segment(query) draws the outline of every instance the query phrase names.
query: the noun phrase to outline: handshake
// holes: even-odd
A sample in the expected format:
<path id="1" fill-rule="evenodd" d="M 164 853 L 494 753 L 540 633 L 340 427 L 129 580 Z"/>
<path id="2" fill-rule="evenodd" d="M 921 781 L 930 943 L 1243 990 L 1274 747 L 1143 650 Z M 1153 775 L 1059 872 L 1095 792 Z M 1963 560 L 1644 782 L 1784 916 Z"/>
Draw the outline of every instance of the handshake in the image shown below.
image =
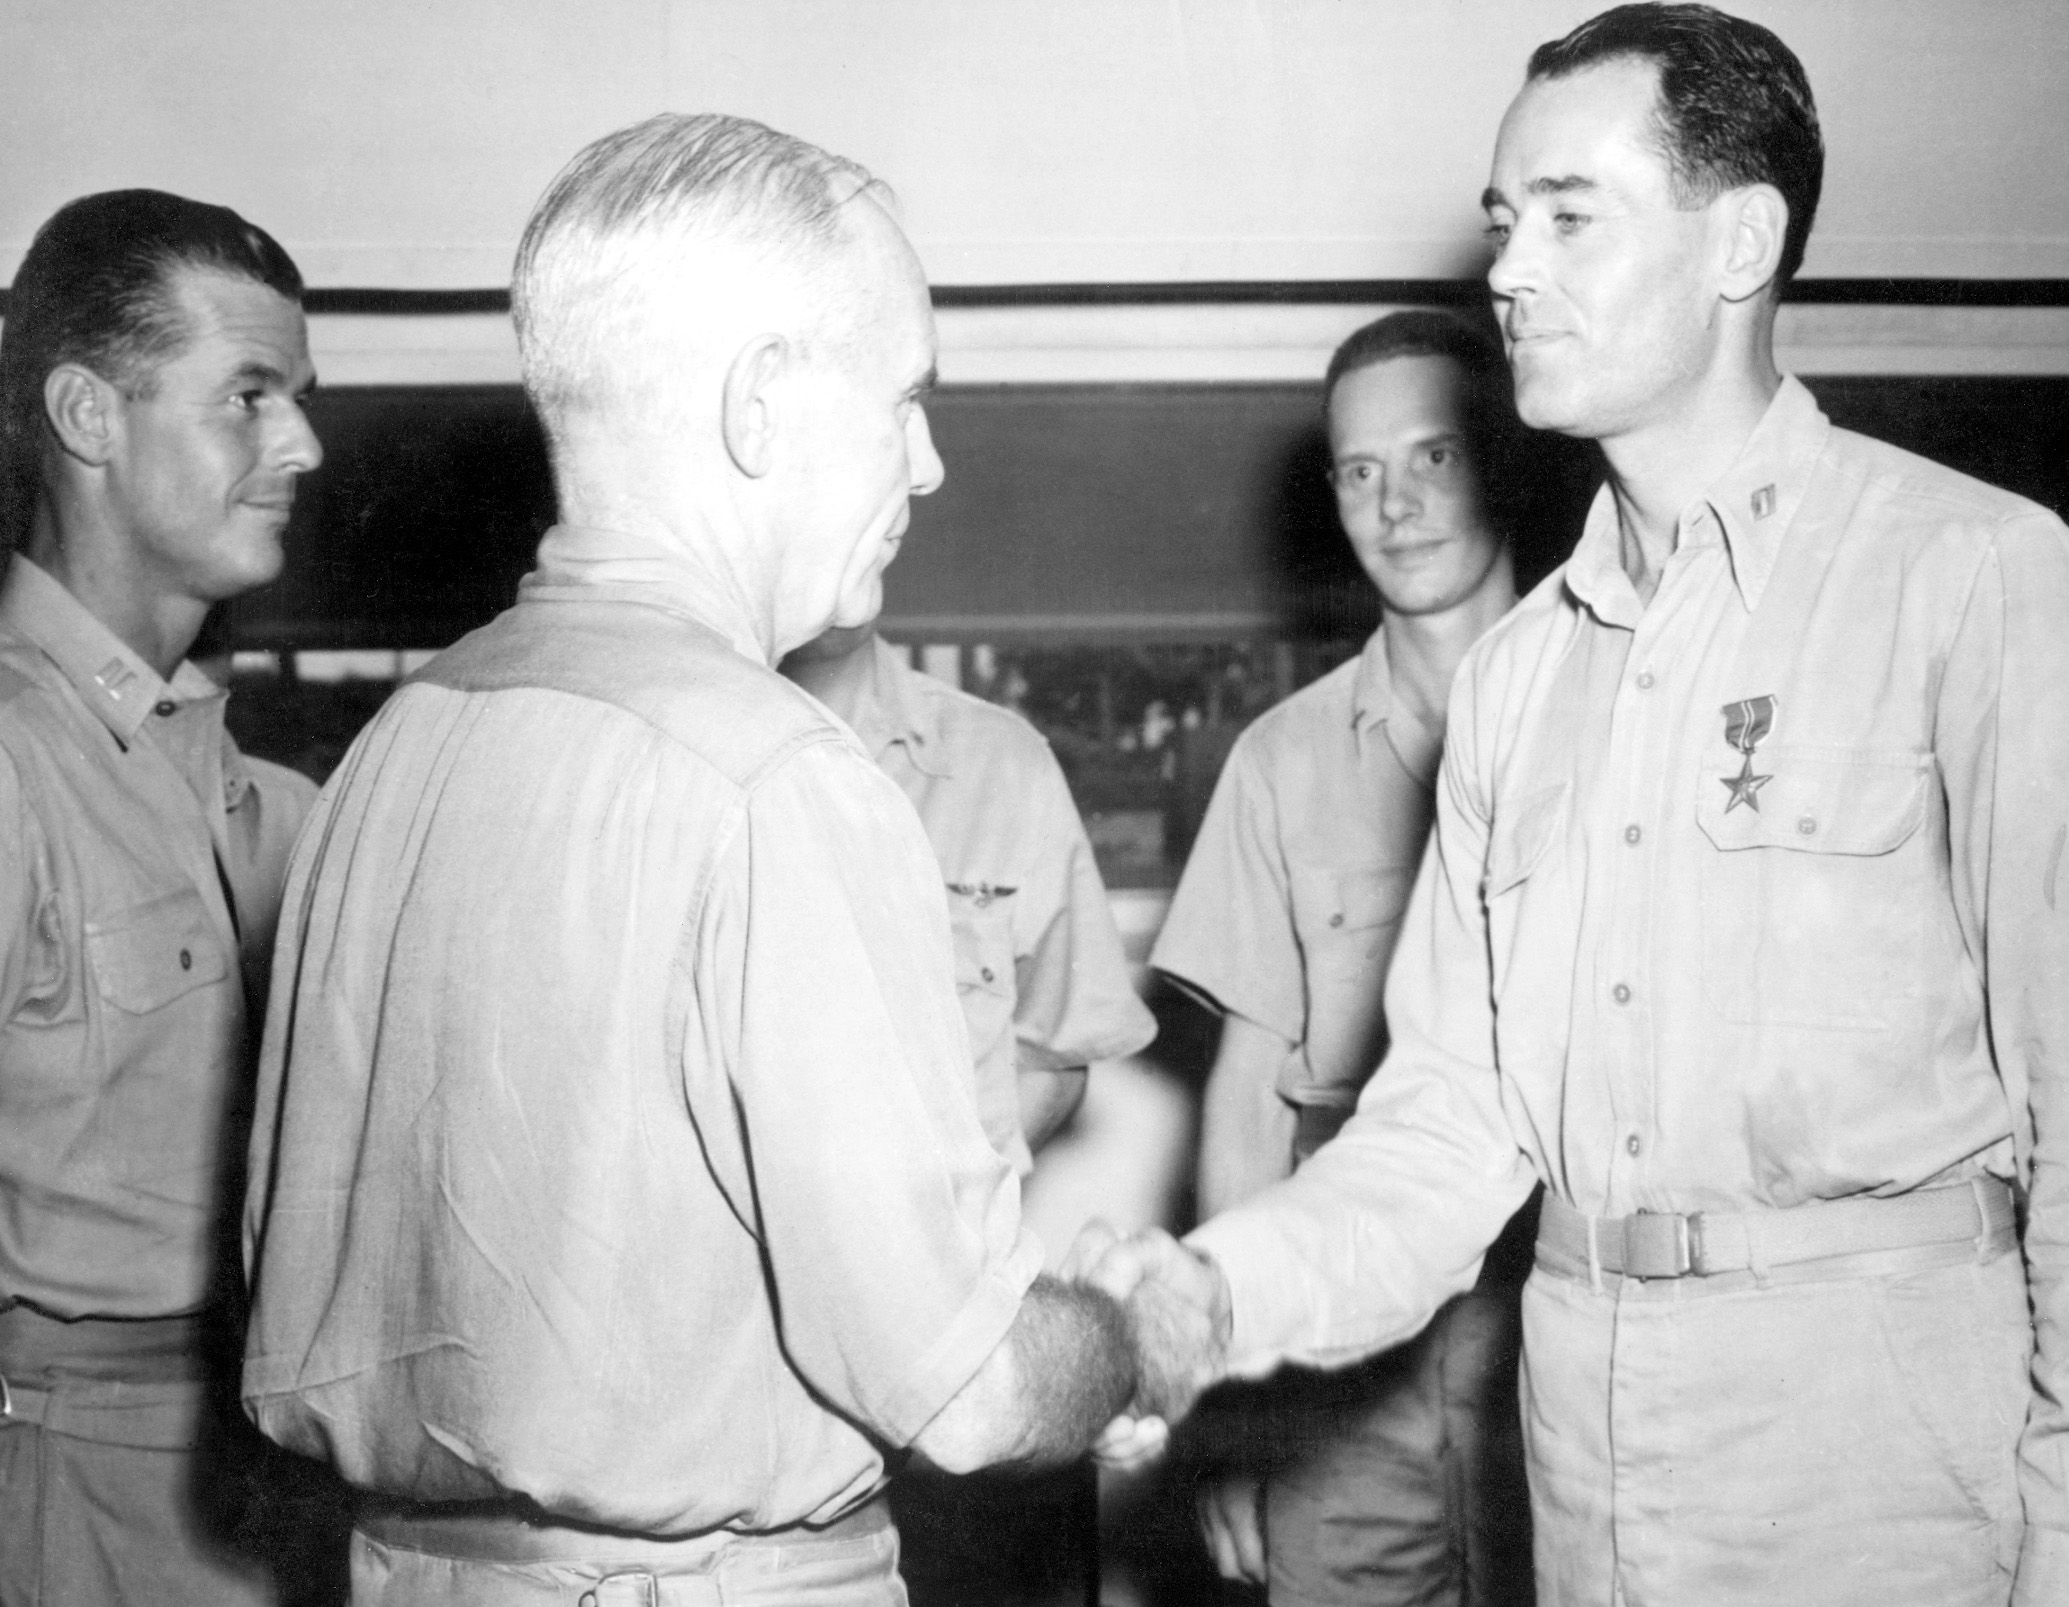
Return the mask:
<path id="1" fill-rule="evenodd" d="M 1226 1376 L 1233 1320 L 1226 1277 L 1211 1259 L 1185 1247 L 1164 1231 L 1150 1227 L 1123 1238 L 1104 1222 L 1095 1219 L 1082 1230 L 1058 1269 L 1060 1278 L 1099 1290 L 1121 1306 L 1134 1354 L 1135 1394 L 1126 1411 L 1113 1419 L 1093 1443 L 1092 1454 L 1103 1465 L 1120 1469 L 1138 1466 L 1162 1453 L 1171 1427 L 1186 1415 L 1203 1392 Z"/>

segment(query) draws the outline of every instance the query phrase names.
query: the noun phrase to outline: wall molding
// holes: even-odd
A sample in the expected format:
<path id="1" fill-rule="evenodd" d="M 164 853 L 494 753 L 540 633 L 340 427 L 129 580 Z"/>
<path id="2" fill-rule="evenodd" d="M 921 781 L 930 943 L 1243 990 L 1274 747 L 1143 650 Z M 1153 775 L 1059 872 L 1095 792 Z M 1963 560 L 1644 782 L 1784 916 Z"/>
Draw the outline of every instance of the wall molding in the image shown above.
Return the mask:
<path id="1" fill-rule="evenodd" d="M 1439 305 L 1467 309 L 1485 306 L 1485 286 L 1477 279 L 1364 280 L 936 286 L 943 383 L 952 385 L 1305 383 L 1318 377 L 1336 343 L 1359 324 L 1399 307 Z M 1871 279 L 1801 280 L 1781 309 L 1776 345 L 1784 367 L 1800 374 L 2069 376 L 2069 279 Z M 506 290 L 332 287 L 308 292 L 312 350 L 326 385 L 516 384 L 519 372 Z"/>
<path id="2" fill-rule="evenodd" d="M 1485 301 L 1484 281 L 1477 278 L 984 284 L 932 286 L 933 303 L 939 308 L 972 308 L 1215 305 L 1235 306 L 1324 304 L 1478 306 Z M 1962 307 L 2069 307 L 2069 279 L 1852 277 L 1799 279 L 1784 298 L 1788 304 Z M 309 314 L 397 317 L 508 314 L 510 293 L 503 287 L 425 289 L 345 286 L 309 288 L 304 299 Z M 0 315 L 4 315 L 8 292 L 0 289 Z"/>

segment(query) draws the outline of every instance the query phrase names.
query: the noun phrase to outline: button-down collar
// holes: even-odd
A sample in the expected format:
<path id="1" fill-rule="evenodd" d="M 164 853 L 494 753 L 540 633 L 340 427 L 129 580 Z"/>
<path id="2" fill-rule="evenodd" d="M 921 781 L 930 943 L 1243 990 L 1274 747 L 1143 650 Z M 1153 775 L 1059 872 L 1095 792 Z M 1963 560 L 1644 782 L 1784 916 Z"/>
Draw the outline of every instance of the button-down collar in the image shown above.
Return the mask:
<path id="1" fill-rule="evenodd" d="M 1740 596 L 1748 611 L 1756 608 L 1831 429 L 1808 390 L 1794 377 L 1786 377 L 1733 465 L 1685 509 L 1680 524 L 1683 540 L 1700 540 L 1703 521 L 1712 517 L 1729 554 Z M 1620 527 L 1610 486 L 1600 488 L 1566 571 L 1567 586 L 1577 600 L 1608 625 L 1634 629 L 1643 608 L 1622 564 Z"/>
<path id="2" fill-rule="evenodd" d="M 183 660 L 168 683 L 55 579 L 28 558 L 14 555 L 0 591 L 0 621 L 34 644 L 57 666 L 85 703 L 124 748 L 131 746 L 145 720 L 166 702 L 183 705 L 222 699 L 222 689 L 191 664 Z"/>

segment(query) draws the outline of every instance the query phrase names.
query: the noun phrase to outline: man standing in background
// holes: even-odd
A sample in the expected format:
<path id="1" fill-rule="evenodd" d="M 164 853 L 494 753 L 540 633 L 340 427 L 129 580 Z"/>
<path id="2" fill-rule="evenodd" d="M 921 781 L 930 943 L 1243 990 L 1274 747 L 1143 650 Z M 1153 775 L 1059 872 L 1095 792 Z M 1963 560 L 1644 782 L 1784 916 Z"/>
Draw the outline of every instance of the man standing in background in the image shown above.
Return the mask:
<path id="1" fill-rule="evenodd" d="M 1284 1177 L 1338 1130 L 1386 1046 L 1381 989 L 1427 837 L 1451 680 L 1468 647 L 1515 602 L 1511 563 L 1489 489 L 1516 434 L 1503 355 L 1493 341 L 1443 312 L 1403 312 L 1358 329 L 1332 355 L 1323 388 L 1339 521 L 1380 600 L 1383 623 L 1359 655 L 1253 722 L 1230 753 L 1151 961 L 1223 1017 L 1203 1118 L 1198 1207 L 1209 1217 Z M 1234 1421 L 1253 1430 L 1264 1479 L 1246 1470 L 1202 1489 L 1201 1517 L 1220 1572 L 1268 1586 L 1274 1607 L 1529 1602 L 1529 1541 L 1514 1388 L 1528 1237 L 1488 1260 L 1476 1288 L 1452 1300 L 1418 1339 L 1345 1374 L 1291 1377 L 1246 1393 Z"/>
<path id="2" fill-rule="evenodd" d="M 260 1481 L 293 1478 L 237 1414 L 233 1384 L 244 1318 L 233 1234 L 256 1038 L 289 849 L 315 791 L 300 775 L 242 755 L 224 728 L 225 693 L 185 658 L 211 606 L 275 578 L 297 482 L 323 455 L 301 407 L 313 384 L 297 269 L 273 238 L 230 211 L 152 190 L 94 194 L 65 206 L 39 230 L 14 280 L 0 343 L 0 427 L 7 482 L 5 581 L 0 584 L 0 1603 L 7 1607 L 207 1607 L 275 1601 L 275 1578 L 322 1571 L 312 1554 L 262 1559 L 250 1501 Z"/>
<path id="3" fill-rule="evenodd" d="M 1155 1034 L 1155 1021 L 1134 990 L 1093 854 L 1060 766 L 1040 733 L 1018 715 L 920 672 L 870 625 L 831 631 L 785 658 L 781 671 L 838 714 L 913 803 L 940 865 L 949 905 L 957 985 L 975 1064 L 978 1107 L 990 1142 L 1025 1181 L 1039 1148 L 1065 1124 L 1084 1096 L 1088 1066 L 1139 1052 Z M 1096 1490 L 1087 1465 L 1040 1476 L 1006 1474 L 947 1480 L 917 1467 L 893 1483 L 891 1497 L 901 1536 L 901 1567 L 917 1606 L 1045 1601 L 1080 1586 L 1096 1565 Z"/>

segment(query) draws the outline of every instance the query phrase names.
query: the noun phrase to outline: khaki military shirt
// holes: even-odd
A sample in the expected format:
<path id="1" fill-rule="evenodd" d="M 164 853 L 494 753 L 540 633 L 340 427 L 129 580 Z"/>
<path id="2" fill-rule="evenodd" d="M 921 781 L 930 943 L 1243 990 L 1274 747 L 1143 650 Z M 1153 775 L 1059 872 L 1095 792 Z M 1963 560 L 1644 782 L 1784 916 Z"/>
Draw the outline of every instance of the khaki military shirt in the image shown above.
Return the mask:
<path id="1" fill-rule="evenodd" d="M 1605 490 L 1571 559 L 1473 649 L 1454 689 L 1432 841 L 1388 982 L 1392 1050 L 1342 1135 L 1292 1178 L 1195 1233 L 1229 1274 L 1240 1363 L 1345 1357 L 1412 1334 L 1473 1270 L 1534 1179 L 1584 1213 L 1742 1211 L 1908 1191 L 1988 1173 L 2030 1188 L 2025 1246 L 2038 1346 L 2019 1471 L 2028 1523 L 2020 1600 L 2063 1600 L 2069 1563 L 2069 894 L 2062 863 L 2069 821 L 2069 534 L 2046 510 L 1893 448 L 1831 427 L 1801 384 L 1787 379 L 1736 463 L 1681 513 L 1678 546 L 1645 606 L 1620 566 L 1617 516 Z M 1542 1375 L 1552 1389 L 1612 1360 L 1561 1355 Z"/>
<path id="2" fill-rule="evenodd" d="M 289 850 L 316 788 L 294 772 L 242 755 L 223 727 L 225 693 L 189 663 L 165 682 L 44 570 L 16 555 L 0 589 L 0 1306 L 22 1300 L 55 1317 L 153 1318 L 195 1311 L 235 1286 L 234 1236 L 224 1234 L 226 1184 L 241 1156 L 250 1104 L 247 998 L 261 996 Z"/>
<path id="3" fill-rule="evenodd" d="M 1266 1028 L 1292 1046 L 1276 1086 L 1292 1104 L 1349 1108 L 1386 1047 L 1382 986 L 1432 819 L 1432 790 L 1442 742 L 1394 699 L 1382 632 L 1375 632 L 1359 655 L 1274 707 L 1245 730 L 1230 753 L 1150 959 L 1151 963 L 1222 1011 Z"/>
<path id="4" fill-rule="evenodd" d="M 763 663 L 746 604 L 685 552 L 609 533 L 553 531 L 514 608 L 413 677 L 360 736 L 318 804 L 293 865 L 262 1067 L 246 1239 L 256 1285 L 243 1392 L 262 1429 L 367 1487 L 437 1501 L 524 1495 L 556 1517 L 637 1532 L 761 1531 L 838 1517 L 882 1485 L 886 1447 L 908 1445 L 1002 1340 L 1040 1264 L 1040 1245 L 1020 1228 L 1017 1182 L 978 1121 L 939 870 L 912 807 L 840 723 Z"/>
<path id="5" fill-rule="evenodd" d="M 957 985 L 977 1068 L 979 1106 L 988 1136 L 1024 1177 L 1033 1165 L 1019 1117 L 1017 1075 L 1021 1069 L 1056 1072 L 1136 1053 L 1154 1037 L 1155 1023 L 1133 988 L 1095 860 L 1063 775 L 1045 739 L 1020 716 L 910 668 L 902 651 L 878 639 L 871 643 L 871 676 L 854 727 L 877 761 L 911 799 L 942 868 L 954 941 Z"/>

